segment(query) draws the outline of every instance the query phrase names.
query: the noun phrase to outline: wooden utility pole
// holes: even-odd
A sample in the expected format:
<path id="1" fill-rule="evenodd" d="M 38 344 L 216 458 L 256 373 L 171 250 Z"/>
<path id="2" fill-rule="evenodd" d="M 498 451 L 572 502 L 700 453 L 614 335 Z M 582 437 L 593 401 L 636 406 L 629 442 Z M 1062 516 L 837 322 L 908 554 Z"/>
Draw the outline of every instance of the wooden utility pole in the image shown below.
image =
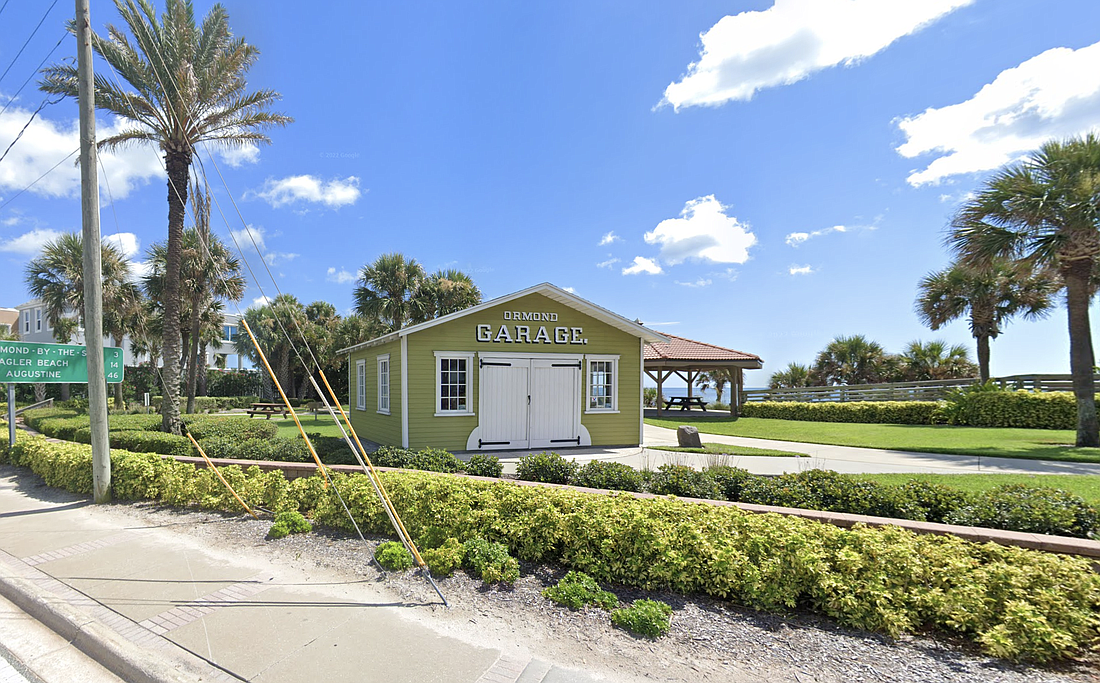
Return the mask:
<path id="1" fill-rule="evenodd" d="M 97 504 L 110 502 L 110 479 L 111 473 L 107 411 L 107 390 L 104 365 L 102 319 L 101 234 L 100 236 L 94 89 L 89 0 L 76 0 L 76 31 L 78 46 L 78 88 L 83 254 L 83 271 L 85 314 L 85 341 L 87 356 L 89 412 L 93 461 L 93 478 L 94 500 Z"/>

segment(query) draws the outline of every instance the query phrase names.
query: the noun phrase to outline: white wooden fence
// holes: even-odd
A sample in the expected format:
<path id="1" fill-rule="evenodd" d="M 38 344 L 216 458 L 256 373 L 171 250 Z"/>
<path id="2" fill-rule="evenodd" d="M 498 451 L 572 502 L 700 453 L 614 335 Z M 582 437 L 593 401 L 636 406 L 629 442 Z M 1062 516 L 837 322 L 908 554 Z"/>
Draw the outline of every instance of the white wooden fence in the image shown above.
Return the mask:
<path id="1" fill-rule="evenodd" d="M 753 389 L 744 391 L 744 402 L 775 401 L 820 402 L 893 401 L 938 400 L 950 389 L 972 385 L 978 382 L 976 378 L 835 386 L 824 386 L 776 389 Z M 1031 374 L 991 378 L 993 382 L 1007 388 L 1043 391 L 1072 391 L 1072 380 L 1070 375 L 1041 374 Z M 1094 377 L 1094 383 L 1100 392 L 1100 375 Z"/>

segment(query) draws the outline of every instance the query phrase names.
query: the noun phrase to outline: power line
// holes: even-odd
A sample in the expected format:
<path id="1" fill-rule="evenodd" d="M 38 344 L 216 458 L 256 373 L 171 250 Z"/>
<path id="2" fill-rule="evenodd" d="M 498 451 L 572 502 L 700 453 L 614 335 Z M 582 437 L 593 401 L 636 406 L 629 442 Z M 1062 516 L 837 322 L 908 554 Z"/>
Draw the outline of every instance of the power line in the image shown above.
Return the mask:
<path id="1" fill-rule="evenodd" d="M 49 169 L 21 190 L 17 193 L 5 201 L 0 205 L 0 209 L 4 208 L 8 204 L 27 191 L 54 170 L 78 152 L 79 152 L 79 147 L 72 152 L 71 152 L 55 164 Z"/>
<path id="2" fill-rule="evenodd" d="M 47 106 L 60 102 L 64 96 L 59 96 L 55 99 L 51 101 L 47 95 L 32 114 L 27 122 L 0 156 L 0 162 L 4 161 L 3 160 L 18 141 L 40 112 Z"/>
<path id="3" fill-rule="evenodd" d="M 5 0 L 2 6 L 0 6 L 0 13 L 1 15 L 8 4 L 9 0 Z"/>
<path id="4" fill-rule="evenodd" d="M 58 0 L 54 0 L 42 17 L 31 34 L 24 43 L 11 62 L 0 76 L 0 82 L 5 77 L 34 36 L 56 4 Z M 7 3 L 5 2 L 5 8 Z"/>
<path id="5" fill-rule="evenodd" d="M 65 39 L 66 35 L 64 32 L 58 41 L 42 61 L 38 65 L 4 106 L 0 111 L 1 116 L 18 96 L 23 89 L 34 77 L 40 70 L 43 65 L 52 55 Z"/>

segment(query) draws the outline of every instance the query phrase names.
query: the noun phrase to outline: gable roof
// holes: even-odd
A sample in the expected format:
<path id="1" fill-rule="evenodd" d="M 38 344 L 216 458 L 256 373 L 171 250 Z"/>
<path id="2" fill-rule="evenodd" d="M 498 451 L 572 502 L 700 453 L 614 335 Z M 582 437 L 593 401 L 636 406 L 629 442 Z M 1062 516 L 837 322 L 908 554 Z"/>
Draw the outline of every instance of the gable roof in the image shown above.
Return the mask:
<path id="1" fill-rule="evenodd" d="M 763 362 L 759 356 L 750 353 L 734 350 L 665 333 L 669 341 L 665 343 L 650 343 L 645 346 L 644 361 L 688 361 L 711 362 L 717 361 L 732 362 L 742 362 L 747 367 L 761 367 Z"/>
<path id="2" fill-rule="evenodd" d="M 466 309 L 422 323 L 412 325 L 376 338 L 339 350 L 338 354 L 350 353 L 357 350 L 387 343 L 408 335 L 470 315 L 533 294 L 539 294 L 578 311 L 610 326 L 642 339 L 648 344 L 669 342 L 669 338 L 665 335 L 654 331 L 549 283 L 542 283 L 532 287 L 494 299 Z"/>

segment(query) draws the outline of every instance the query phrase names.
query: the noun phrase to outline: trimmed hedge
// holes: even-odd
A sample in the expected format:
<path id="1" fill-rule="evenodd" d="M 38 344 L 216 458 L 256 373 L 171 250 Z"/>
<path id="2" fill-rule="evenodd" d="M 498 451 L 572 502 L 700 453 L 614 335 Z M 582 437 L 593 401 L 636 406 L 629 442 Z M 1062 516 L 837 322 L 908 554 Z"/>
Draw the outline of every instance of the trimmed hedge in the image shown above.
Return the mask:
<path id="1" fill-rule="evenodd" d="M 990 544 L 977 544 L 949 536 L 919 535 L 894 527 L 845 529 L 791 517 L 748 514 L 734 508 L 700 505 L 669 498 L 652 500 L 407 472 L 383 474 L 388 492 L 410 533 L 417 539 L 429 531 L 463 541 L 477 538 L 506 545 L 514 556 L 530 562 L 557 562 L 601 580 L 635 587 L 705 593 L 757 609 L 782 611 L 802 607 L 829 616 L 844 626 L 896 634 L 930 629 L 971 639 L 989 654 L 1003 658 L 1048 661 L 1080 653 L 1095 641 L 1100 605 L 1100 579 L 1087 560 Z M 238 505 L 210 472 L 152 455 L 116 451 L 111 455 L 114 492 L 118 498 L 154 498 L 170 503 L 236 510 Z M 332 490 L 316 476 L 287 482 L 280 473 L 230 467 L 220 469 L 245 500 L 276 511 L 295 510 L 311 515 L 316 522 L 351 531 L 351 525 Z M 20 438 L 10 461 L 30 468 L 52 485 L 83 493 L 91 492 L 91 453 L 86 445 L 49 443 L 40 438 Z M 335 476 L 336 484 L 365 532 L 389 534 L 389 522 L 366 476 Z"/>
<path id="2" fill-rule="evenodd" d="M 1018 390 L 1014 391 L 980 391 L 967 393 L 957 398 L 952 415 L 954 424 L 988 427 L 1010 427 L 1044 429 L 1076 429 L 1077 411 L 1075 396 L 1069 392 L 1039 392 Z"/>
<path id="3" fill-rule="evenodd" d="M 242 416 L 217 417 L 203 416 L 184 416 L 184 421 L 188 430 L 196 440 L 200 440 L 211 437 L 219 437 L 232 438 L 240 440 L 255 439 L 267 439 L 274 438 L 278 431 L 278 426 L 267 420 L 257 420 Z"/>
<path id="4" fill-rule="evenodd" d="M 898 401 L 831 403 L 789 402 L 746 402 L 741 409 L 741 417 L 826 422 L 904 424 L 931 424 L 936 413 L 940 406 L 940 402 L 920 401 Z"/>

